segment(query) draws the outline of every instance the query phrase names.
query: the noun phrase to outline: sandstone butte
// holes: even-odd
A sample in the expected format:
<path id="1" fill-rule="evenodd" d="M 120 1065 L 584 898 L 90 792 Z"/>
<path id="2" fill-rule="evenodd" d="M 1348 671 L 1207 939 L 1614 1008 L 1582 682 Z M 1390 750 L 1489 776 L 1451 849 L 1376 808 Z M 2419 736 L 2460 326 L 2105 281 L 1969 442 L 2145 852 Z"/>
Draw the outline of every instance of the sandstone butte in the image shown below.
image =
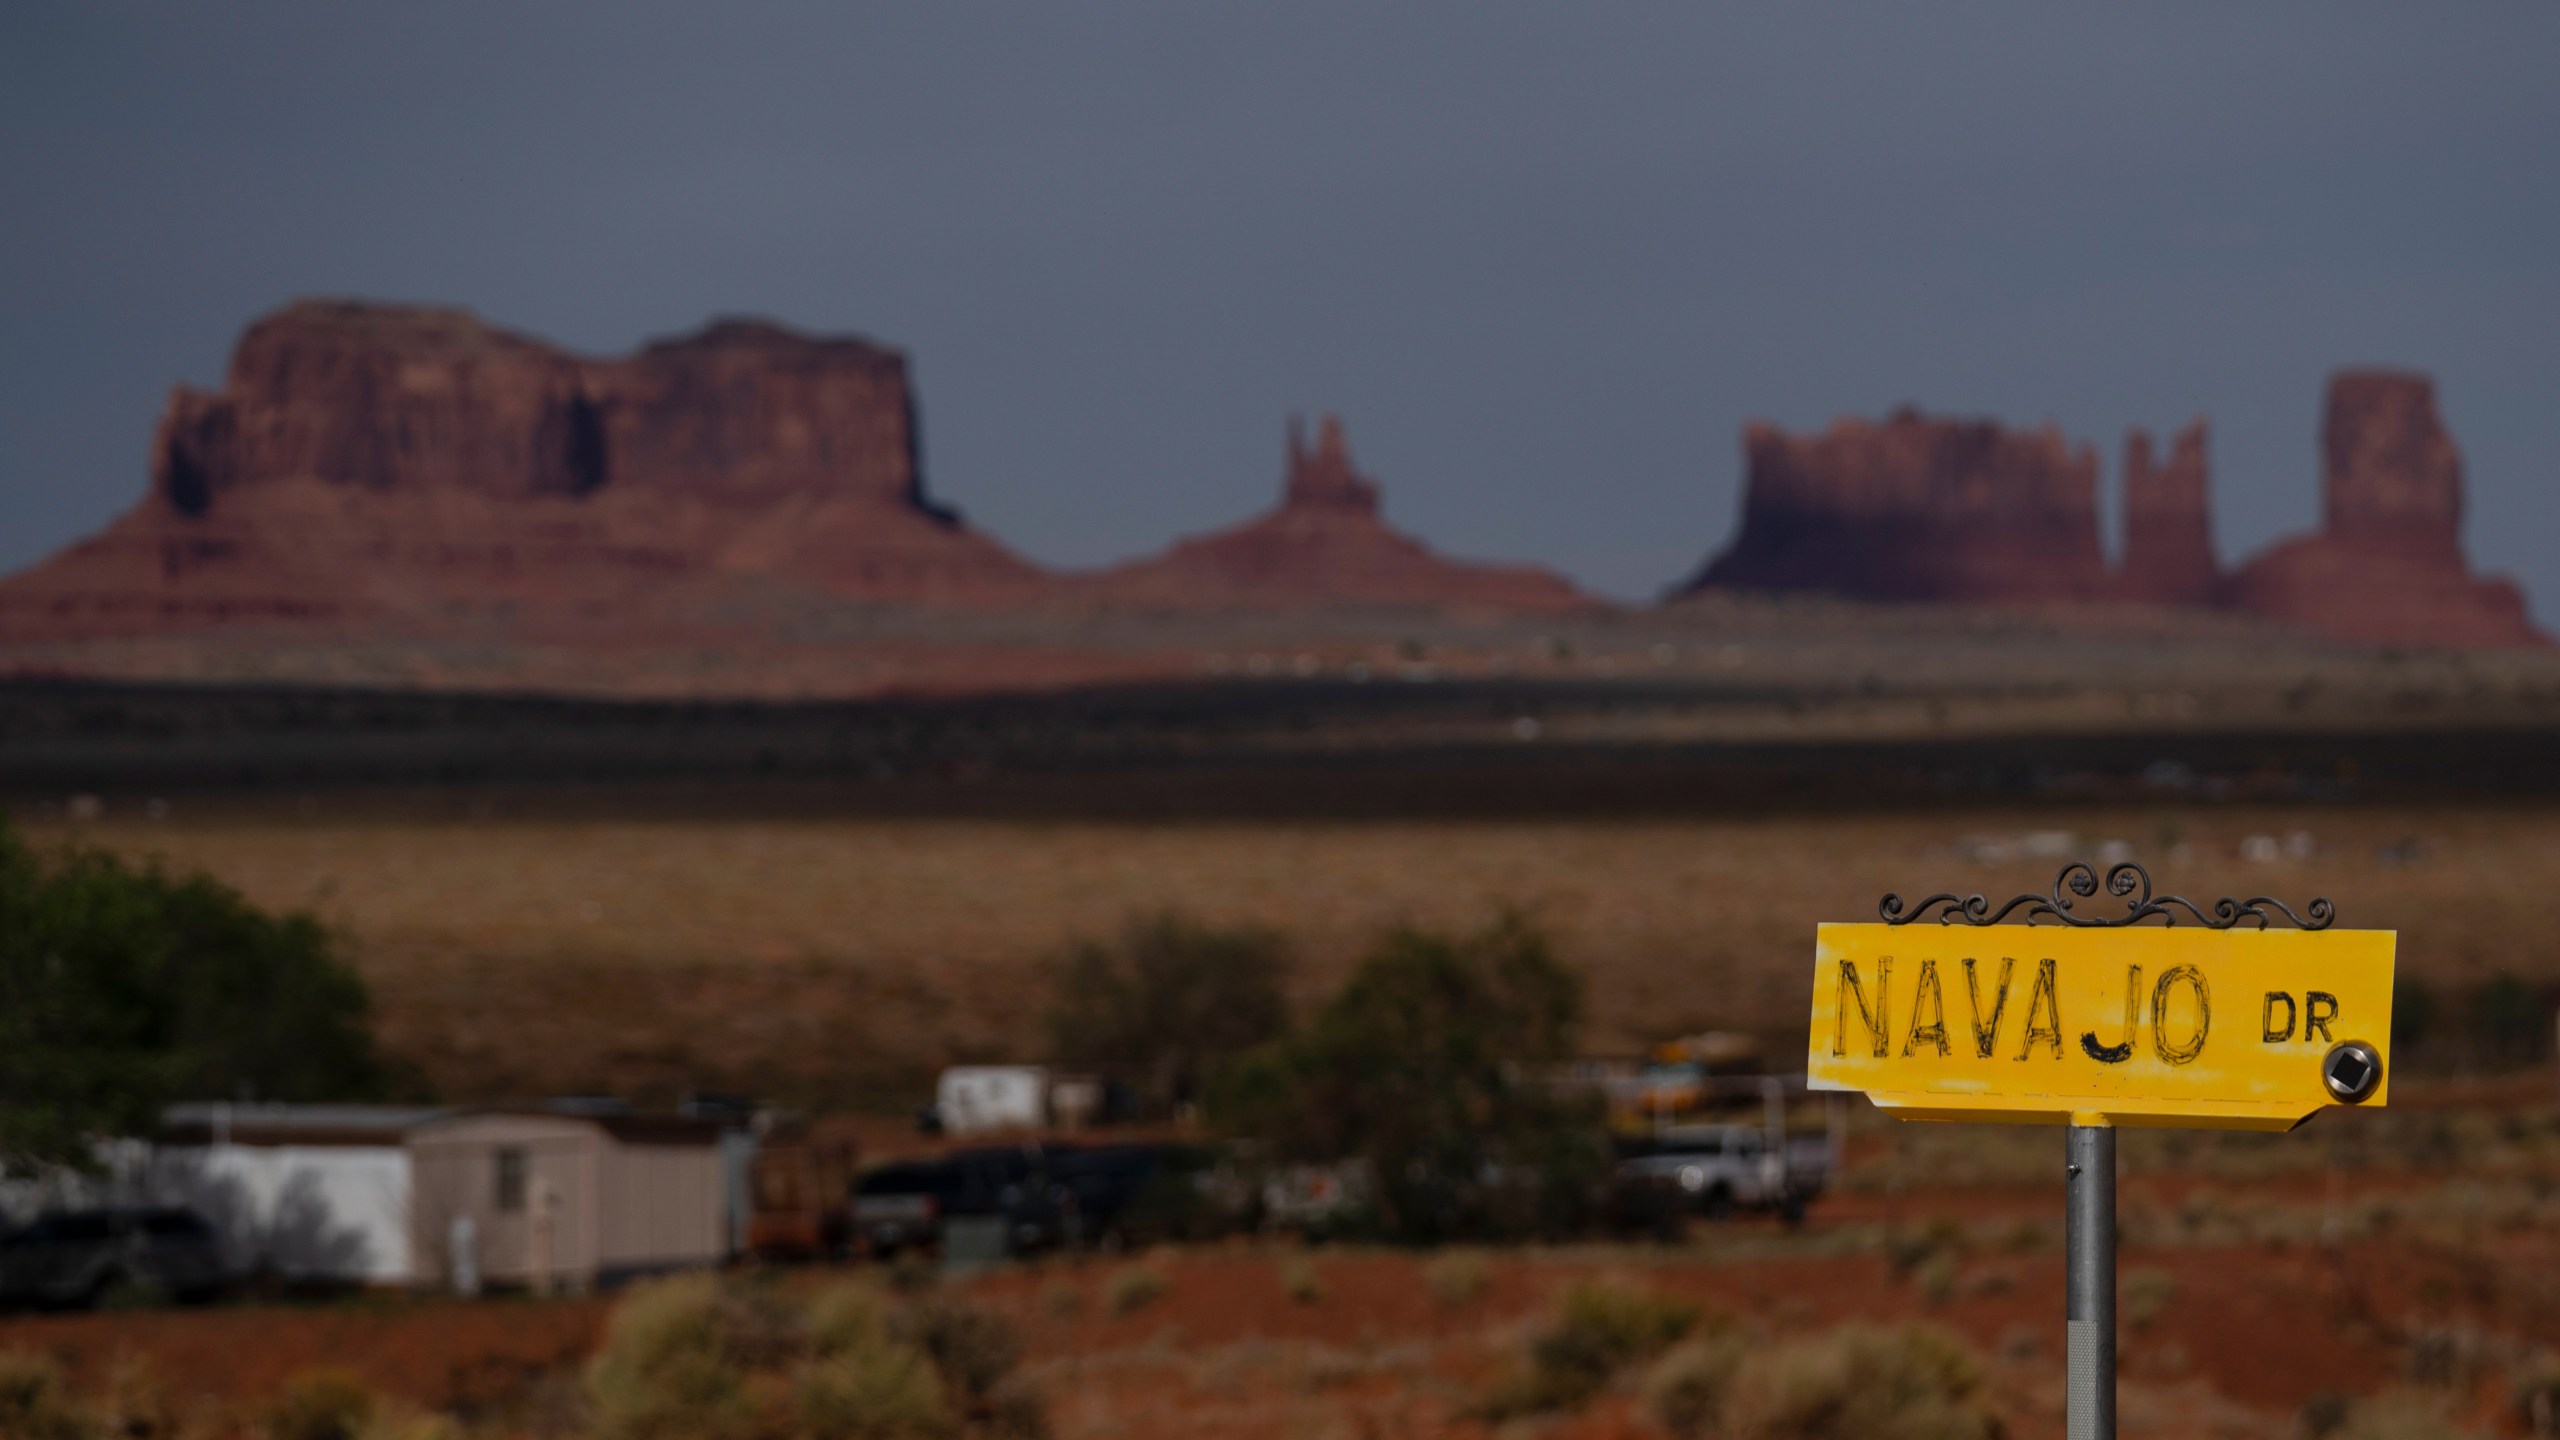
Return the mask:
<path id="1" fill-rule="evenodd" d="M 1546 571 L 1448 562 L 1378 520 L 1376 487 L 1353 471 L 1338 424 L 1328 419 L 1312 452 L 1293 440 L 1285 500 L 1270 516 L 1098 577 L 1056 577 L 969 528 L 925 493 L 914 394 L 903 353 L 857 339 L 816 339 L 759 321 L 727 321 L 618 359 L 590 359 L 493 327 L 462 310 L 305 301 L 259 321 L 241 338 L 220 391 L 175 391 L 154 438 L 149 492 L 103 532 L 0 584 L 0 636 L 49 642 L 246 624 L 415 635 L 464 618 L 604 624 L 644 643 L 684 630 L 709 639 L 741 614 L 784 615 L 809 597 L 974 609 L 1132 604 L 1171 608 L 1362 606 L 1549 610 L 1592 603 Z"/>
<path id="2" fill-rule="evenodd" d="M 2052 426 L 2030 433 L 2008 432 L 1990 421 L 1933 419 L 1907 408 L 1879 423 L 1843 418 L 1819 436 L 1796 436 L 1759 422 L 1744 433 L 1747 473 L 1741 530 L 1687 589 L 1818 590 L 1888 601 L 2042 602 L 2102 599 L 2108 587 L 2096 516 L 2097 462 L 2094 451 L 2070 446 Z"/>
<path id="3" fill-rule="evenodd" d="M 863 600 L 1014 604 L 1045 592 L 1046 576 L 927 498 L 919 465 L 915 403 L 903 354 L 856 339 L 811 339 L 762 322 L 726 321 L 621 359 L 591 360 L 494 328 L 459 310 L 302 302 L 258 322 L 241 338 L 220 391 L 175 390 L 155 434 L 148 494 L 105 530 L 0 585 L 0 627 L 53 639 L 232 622 L 427 622 L 474 613 L 607 616 L 704 597 L 748 581 Z"/>
<path id="4" fill-rule="evenodd" d="M 1162 554 L 1105 571 L 1089 580 L 1092 593 L 1113 604 L 1157 608 L 1298 609 L 1326 605 L 1560 612 L 1598 604 L 1552 572 L 1530 567 L 1467 563 L 1444 558 L 1385 524 L 1378 515 L 1379 488 L 1354 468 L 1339 420 L 1325 414 L 1312 449 L 1294 417 L 1289 428 L 1286 478 L 1277 508 L 1230 529 L 1180 541 Z"/>
<path id="5" fill-rule="evenodd" d="M 1990 603 L 2100 602 L 2235 609 L 2351 643 L 2452 649 L 2542 646 L 2519 589 L 2508 579 L 2472 577 L 2460 546 L 2460 456 L 2438 417 L 2431 383 L 2421 375 L 2350 370 L 2331 377 L 2323 431 L 2324 523 L 2320 532 L 2280 542 L 2227 576 L 2219 570 L 2212 547 L 2206 425 L 2199 419 L 2180 431 L 2164 464 L 2146 433 L 2129 435 L 2124 460 L 2124 558 L 2110 571 L 2097 542 L 2094 453 L 2069 446 L 2053 429 L 2010 433 L 1991 421 L 1931 418 L 1905 408 L 1880 423 L 1844 418 L 1819 435 L 1798 437 L 1760 423 L 1746 430 L 1746 486 L 1740 531 L 1684 590 L 1816 591 L 1872 600 Z"/>
<path id="6" fill-rule="evenodd" d="M 2226 602 L 2247 611 L 2362 643 L 2419 647 L 2493 648 L 2549 644 L 2532 625 L 2521 589 L 2508 578 L 2472 576 L 2461 545 L 2462 473 L 2460 454 L 2438 415 L 2433 384 L 2421 374 L 2355 369 L 2331 377 L 2322 429 L 2323 523 L 2320 531 L 2276 543 L 2230 576 L 2222 591 Z"/>

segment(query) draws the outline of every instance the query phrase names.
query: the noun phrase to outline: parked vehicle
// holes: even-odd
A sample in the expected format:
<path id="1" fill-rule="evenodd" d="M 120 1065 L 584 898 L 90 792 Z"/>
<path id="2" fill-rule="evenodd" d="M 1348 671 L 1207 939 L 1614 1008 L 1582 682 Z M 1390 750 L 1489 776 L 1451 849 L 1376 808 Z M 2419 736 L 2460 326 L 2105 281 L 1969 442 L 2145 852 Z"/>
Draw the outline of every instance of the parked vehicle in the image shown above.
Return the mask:
<path id="1" fill-rule="evenodd" d="M 937 1159 L 890 1164 L 861 1177 L 854 1190 L 852 1224 L 855 1239 L 872 1254 L 885 1257 L 907 1249 L 935 1246 L 945 1220 L 1001 1216 L 1009 1221 L 1008 1246 L 1017 1253 L 1056 1245 L 1068 1208 L 1056 1194 L 1048 1164 L 1056 1146 L 1020 1145 L 961 1150 Z"/>
<path id="2" fill-rule="evenodd" d="M 1798 1222 L 1827 1181 L 1828 1147 L 1818 1138 L 1783 1140 L 1773 1146 L 1761 1127 L 1742 1124 L 1696 1124 L 1666 1128 L 1652 1135 L 1622 1143 L 1611 1208 L 1622 1223 L 1652 1223 L 1669 1229 L 1689 1214 L 1722 1220 L 1740 1208 L 1773 1211 L 1789 1223 Z"/>
<path id="3" fill-rule="evenodd" d="M 160 1207 L 75 1210 L 49 1213 L 0 1239 L 0 1299 L 20 1305 L 88 1306 L 123 1288 L 148 1288 L 184 1302 L 207 1298 L 221 1291 L 227 1279 L 217 1233 L 205 1218 L 191 1209 Z"/>
<path id="4" fill-rule="evenodd" d="M 999 1217 L 1005 1224 L 1006 1248 L 1013 1255 L 1081 1245 L 1112 1249 L 1164 1240 L 1203 1239 L 1250 1226 L 1251 1197 L 1237 1184 L 1221 1185 L 1218 1152 L 1204 1147 L 1154 1144 L 1079 1146 L 1046 1143 L 966 1149 L 936 1159 L 889 1164 L 864 1175 L 854 1186 L 851 1230 L 859 1246 L 878 1257 L 936 1244 L 946 1221 Z"/>

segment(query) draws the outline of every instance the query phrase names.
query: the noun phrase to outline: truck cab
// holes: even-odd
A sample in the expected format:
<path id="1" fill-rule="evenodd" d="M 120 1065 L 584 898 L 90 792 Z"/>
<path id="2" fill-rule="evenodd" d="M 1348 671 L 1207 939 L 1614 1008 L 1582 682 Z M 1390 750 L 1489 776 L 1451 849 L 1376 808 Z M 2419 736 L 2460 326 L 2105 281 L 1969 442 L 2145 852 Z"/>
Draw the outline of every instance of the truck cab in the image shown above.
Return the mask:
<path id="1" fill-rule="evenodd" d="M 1798 1222 L 1827 1179 L 1827 1146 L 1821 1139 L 1774 1140 L 1759 1126 L 1735 1123 L 1699 1123 L 1664 1127 L 1644 1137 L 1622 1142 L 1617 1178 L 1628 1209 L 1686 1215 L 1723 1220 L 1738 1210 L 1773 1211 L 1789 1223 Z"/>

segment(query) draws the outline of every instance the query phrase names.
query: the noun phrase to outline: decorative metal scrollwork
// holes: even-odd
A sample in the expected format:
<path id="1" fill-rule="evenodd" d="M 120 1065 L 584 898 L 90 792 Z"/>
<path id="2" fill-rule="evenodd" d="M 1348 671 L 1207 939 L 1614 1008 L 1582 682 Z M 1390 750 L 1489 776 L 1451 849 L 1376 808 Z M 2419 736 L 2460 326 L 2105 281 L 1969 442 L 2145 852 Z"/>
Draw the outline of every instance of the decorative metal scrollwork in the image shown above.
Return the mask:
<path id="1" fill-rule="evenodd" d="M 2131 926 L 2157 915 L 2171 927 L 2179 922 L 2177 910 L 2184 910 L 2197 923 L 2217 931 L 2252 921 L 2262 930 L 2271 924 L 2270 906 L 2299 929 L 2313 931 L 2327 928 L 2335 919 L 2335 908 L 2327 898 L 2313 898 L 2302 914 L 2272 896 L 2215 900 L 2209 910 L 2175 895 L 2154 898 L 2151 878 L 2142 865 L 2127 860 L 2108 867 L 2103 882 L 2107 894 L 2125 899 L 2127 910 L 2122 916 L 2090 916 L 2075 912 L 2073 896 L 2085 899 L 2096 896 L 2102 881 L 2090 863 L 2075 861 L 2061 869 L 2051 895 L 2021 894 L 1995 909 L 1984 895 L 1961 896 L 1952 892 L 1930 895 L 1908 909 L 1897 892 L 1884 895 L 1878 909 L 1884 923 L 1903 926 L 1930 917 L 1942 924 L 1996 925 L 2023 908 L 2025 924 L 2049 917 L 2065 925 L 2082 928 Z"/>

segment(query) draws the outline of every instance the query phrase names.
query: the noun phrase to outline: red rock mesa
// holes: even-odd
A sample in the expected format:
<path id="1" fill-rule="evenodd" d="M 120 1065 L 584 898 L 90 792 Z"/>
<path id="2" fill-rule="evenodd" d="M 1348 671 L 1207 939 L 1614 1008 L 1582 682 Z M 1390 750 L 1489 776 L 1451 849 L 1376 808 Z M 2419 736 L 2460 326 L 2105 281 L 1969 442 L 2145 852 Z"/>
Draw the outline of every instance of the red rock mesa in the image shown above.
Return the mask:
<path id="1" fill-rule="evenodd" d="M 2097 457 L 2085 446 L 2074 448 L 2054 428 L 2012 433 L 1989 421 L 1933 419 L 1904 408 L 1880 424 L 1854 418 L 1839 420 L 1819 436 L 1796 436 L 1757 422 L 1746 430 L 1747 481 L 1741 529 L 1731 544 L 1685 589 L 1819 590 L 1881 600 L 2029 602 L 2099 598 L 2109 586 L 2096 524 Z"/>
<path id="2" fill-rule="evenodd" d="M 1180 542 L 1162 555 L 1124 565 L 1094 578 L 1095 592 L 1114 603 L 1167 608 L 1305 608 L 1324 604 L 1447 609 L 1564 610 L 1595 604 L 1560 577 L 1539 568 L 1468 563 L 1442 558 L 1378 518 L 1379 487 L 1354 469 L 1337 419 L 1325 415 L 1312 450 L 1293 419 L 1288 438 L 1288 470 L 1279 507 L 1235 528 Z"/>
<path id="3" fill-rule="evenodd" d="M 2215 601 L 2221 579 L 2212 548 L 2208 483 L 2206 422 L 2199 418 L 2177 433 L 2167 465 L 2155 466 L 2151 436 L 2137 429 L 2127 437 L 2123 472 L 2124 542 L 2116 593 L 2129 601 L 2163 605 L 2208 605 Z"/>
<path id="4" fill-rule="evenodd" d="M 1047 584 L 1040 573 L 927 500 L 917 456 L 915 409 L 903 354 L 858 340 L 808 338 L 765 323 L 729 321 L 616 361 L 589 360 L 489 326 L 462 310 L 304 302 L 260 321 L 241 339 L 220 392 L 175 391 L 154 440 L 151 491 L 105 532 L 0 585 L 0 624 L 59 637 L 236 620 L 428 619 L 471 612 L 613 612 L 716 577 L 748 576 L 855 598 L 980 603 L 1018 600 Z"/>
<path id="5" fill-rule="evenodd" d="M 2509 579 L 2472 577 L 2461 547 L 2462 480 L 2460 454 L 2438 416 L 2432 383 L 2422 375 L 2384 371 L 2344 371 L 2330 380 L 2322 433 L 2324 525 L 2320 532 L 2278 543 L 2246 564 L 2226 583 L 2225 599 L 2242 609 L 2351 641 L 2406 646 L 2481 648 L 2548 644 L 2530 624 L 2523 594 Z"/>

